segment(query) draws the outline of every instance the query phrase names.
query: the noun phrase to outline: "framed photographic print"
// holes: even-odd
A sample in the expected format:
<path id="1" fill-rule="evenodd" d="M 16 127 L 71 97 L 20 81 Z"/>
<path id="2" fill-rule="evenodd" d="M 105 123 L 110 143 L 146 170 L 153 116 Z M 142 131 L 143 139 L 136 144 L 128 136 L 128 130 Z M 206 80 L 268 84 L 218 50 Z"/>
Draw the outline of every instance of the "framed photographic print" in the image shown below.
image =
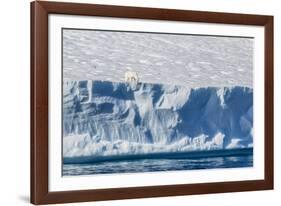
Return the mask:
<path id="1" fill-rule="evenodd" d="M 183 195 L 273 189 L 273 17 L 269 16 L 163 9 L 36 1 L 31 3 L 31 202 L 35 204 L 59 203 Z"/>

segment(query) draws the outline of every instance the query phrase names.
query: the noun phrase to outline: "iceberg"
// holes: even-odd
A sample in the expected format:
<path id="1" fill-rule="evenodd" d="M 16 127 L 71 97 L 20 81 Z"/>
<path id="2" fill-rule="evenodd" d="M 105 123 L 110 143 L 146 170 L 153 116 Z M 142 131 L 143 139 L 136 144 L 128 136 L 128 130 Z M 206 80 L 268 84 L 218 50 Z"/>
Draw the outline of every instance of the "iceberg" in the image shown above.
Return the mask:
<path id="1" fill-rule="evenodd" d="M 214 87 L 192 88 L 182 85 L 170 85 L 139 82 L 134 88 L 130 83 L 91 80 L 79 81 L 66 80 L 63 84 L 63 159 L 90 157 L 99 157 L 119 155 L 136 155 L 179 152 L 185 152 L 221 150 L 253 148 L 253 88 L 236 86 L 230 87 Z"/>

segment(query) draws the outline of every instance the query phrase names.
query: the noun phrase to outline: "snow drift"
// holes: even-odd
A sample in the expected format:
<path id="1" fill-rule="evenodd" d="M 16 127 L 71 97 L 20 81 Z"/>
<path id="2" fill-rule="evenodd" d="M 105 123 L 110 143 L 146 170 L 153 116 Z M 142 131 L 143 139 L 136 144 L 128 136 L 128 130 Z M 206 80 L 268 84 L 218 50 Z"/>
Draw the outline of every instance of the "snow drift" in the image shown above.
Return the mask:
<path id="1" fill-rule="evenodd" d="M 253 141 L 252 131 L 253 121 L 253 89 L 245 87 L 222 87 L 188 88 L 187 86 L 140 83 L 134 88 L 128 83 L 123 83 L 104 81 L 65 81 L 63 87 L 63 157 L 70 158 L 96 156 L 146 154 L 168 152 L 201 151 L 205 150 L 243 148 L 252 147 Z"/>

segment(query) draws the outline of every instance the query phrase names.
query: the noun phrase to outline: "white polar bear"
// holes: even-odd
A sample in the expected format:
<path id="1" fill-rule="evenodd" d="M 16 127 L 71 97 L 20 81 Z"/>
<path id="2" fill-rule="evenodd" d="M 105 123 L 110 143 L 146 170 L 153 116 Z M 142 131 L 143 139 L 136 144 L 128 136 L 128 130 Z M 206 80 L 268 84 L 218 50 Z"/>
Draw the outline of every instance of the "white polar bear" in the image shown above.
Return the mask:
<path id="1" fill-rule="evenodd" d="M 133 71 L 126 71 L 125 74 L 125 81 L 129 83 L 133 83 L 138 84 L 139 80 L 139 78 L 137 72 Z"/>

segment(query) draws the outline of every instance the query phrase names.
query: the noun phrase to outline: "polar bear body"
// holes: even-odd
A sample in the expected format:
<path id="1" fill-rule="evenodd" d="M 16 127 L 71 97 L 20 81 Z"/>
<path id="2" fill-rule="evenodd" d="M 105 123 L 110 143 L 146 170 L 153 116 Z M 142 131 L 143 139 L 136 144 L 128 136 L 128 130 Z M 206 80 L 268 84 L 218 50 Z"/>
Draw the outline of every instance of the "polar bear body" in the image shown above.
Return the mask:
<path id="1" fill-rule="evenodd" d="M 135 83 L 137 84 L 139 80 L 139 78 L 137 74 L 137 72 L 132 71 L 128 71 L 126 72 L 125 73 L 125 81 L 131 83 Z"/>

